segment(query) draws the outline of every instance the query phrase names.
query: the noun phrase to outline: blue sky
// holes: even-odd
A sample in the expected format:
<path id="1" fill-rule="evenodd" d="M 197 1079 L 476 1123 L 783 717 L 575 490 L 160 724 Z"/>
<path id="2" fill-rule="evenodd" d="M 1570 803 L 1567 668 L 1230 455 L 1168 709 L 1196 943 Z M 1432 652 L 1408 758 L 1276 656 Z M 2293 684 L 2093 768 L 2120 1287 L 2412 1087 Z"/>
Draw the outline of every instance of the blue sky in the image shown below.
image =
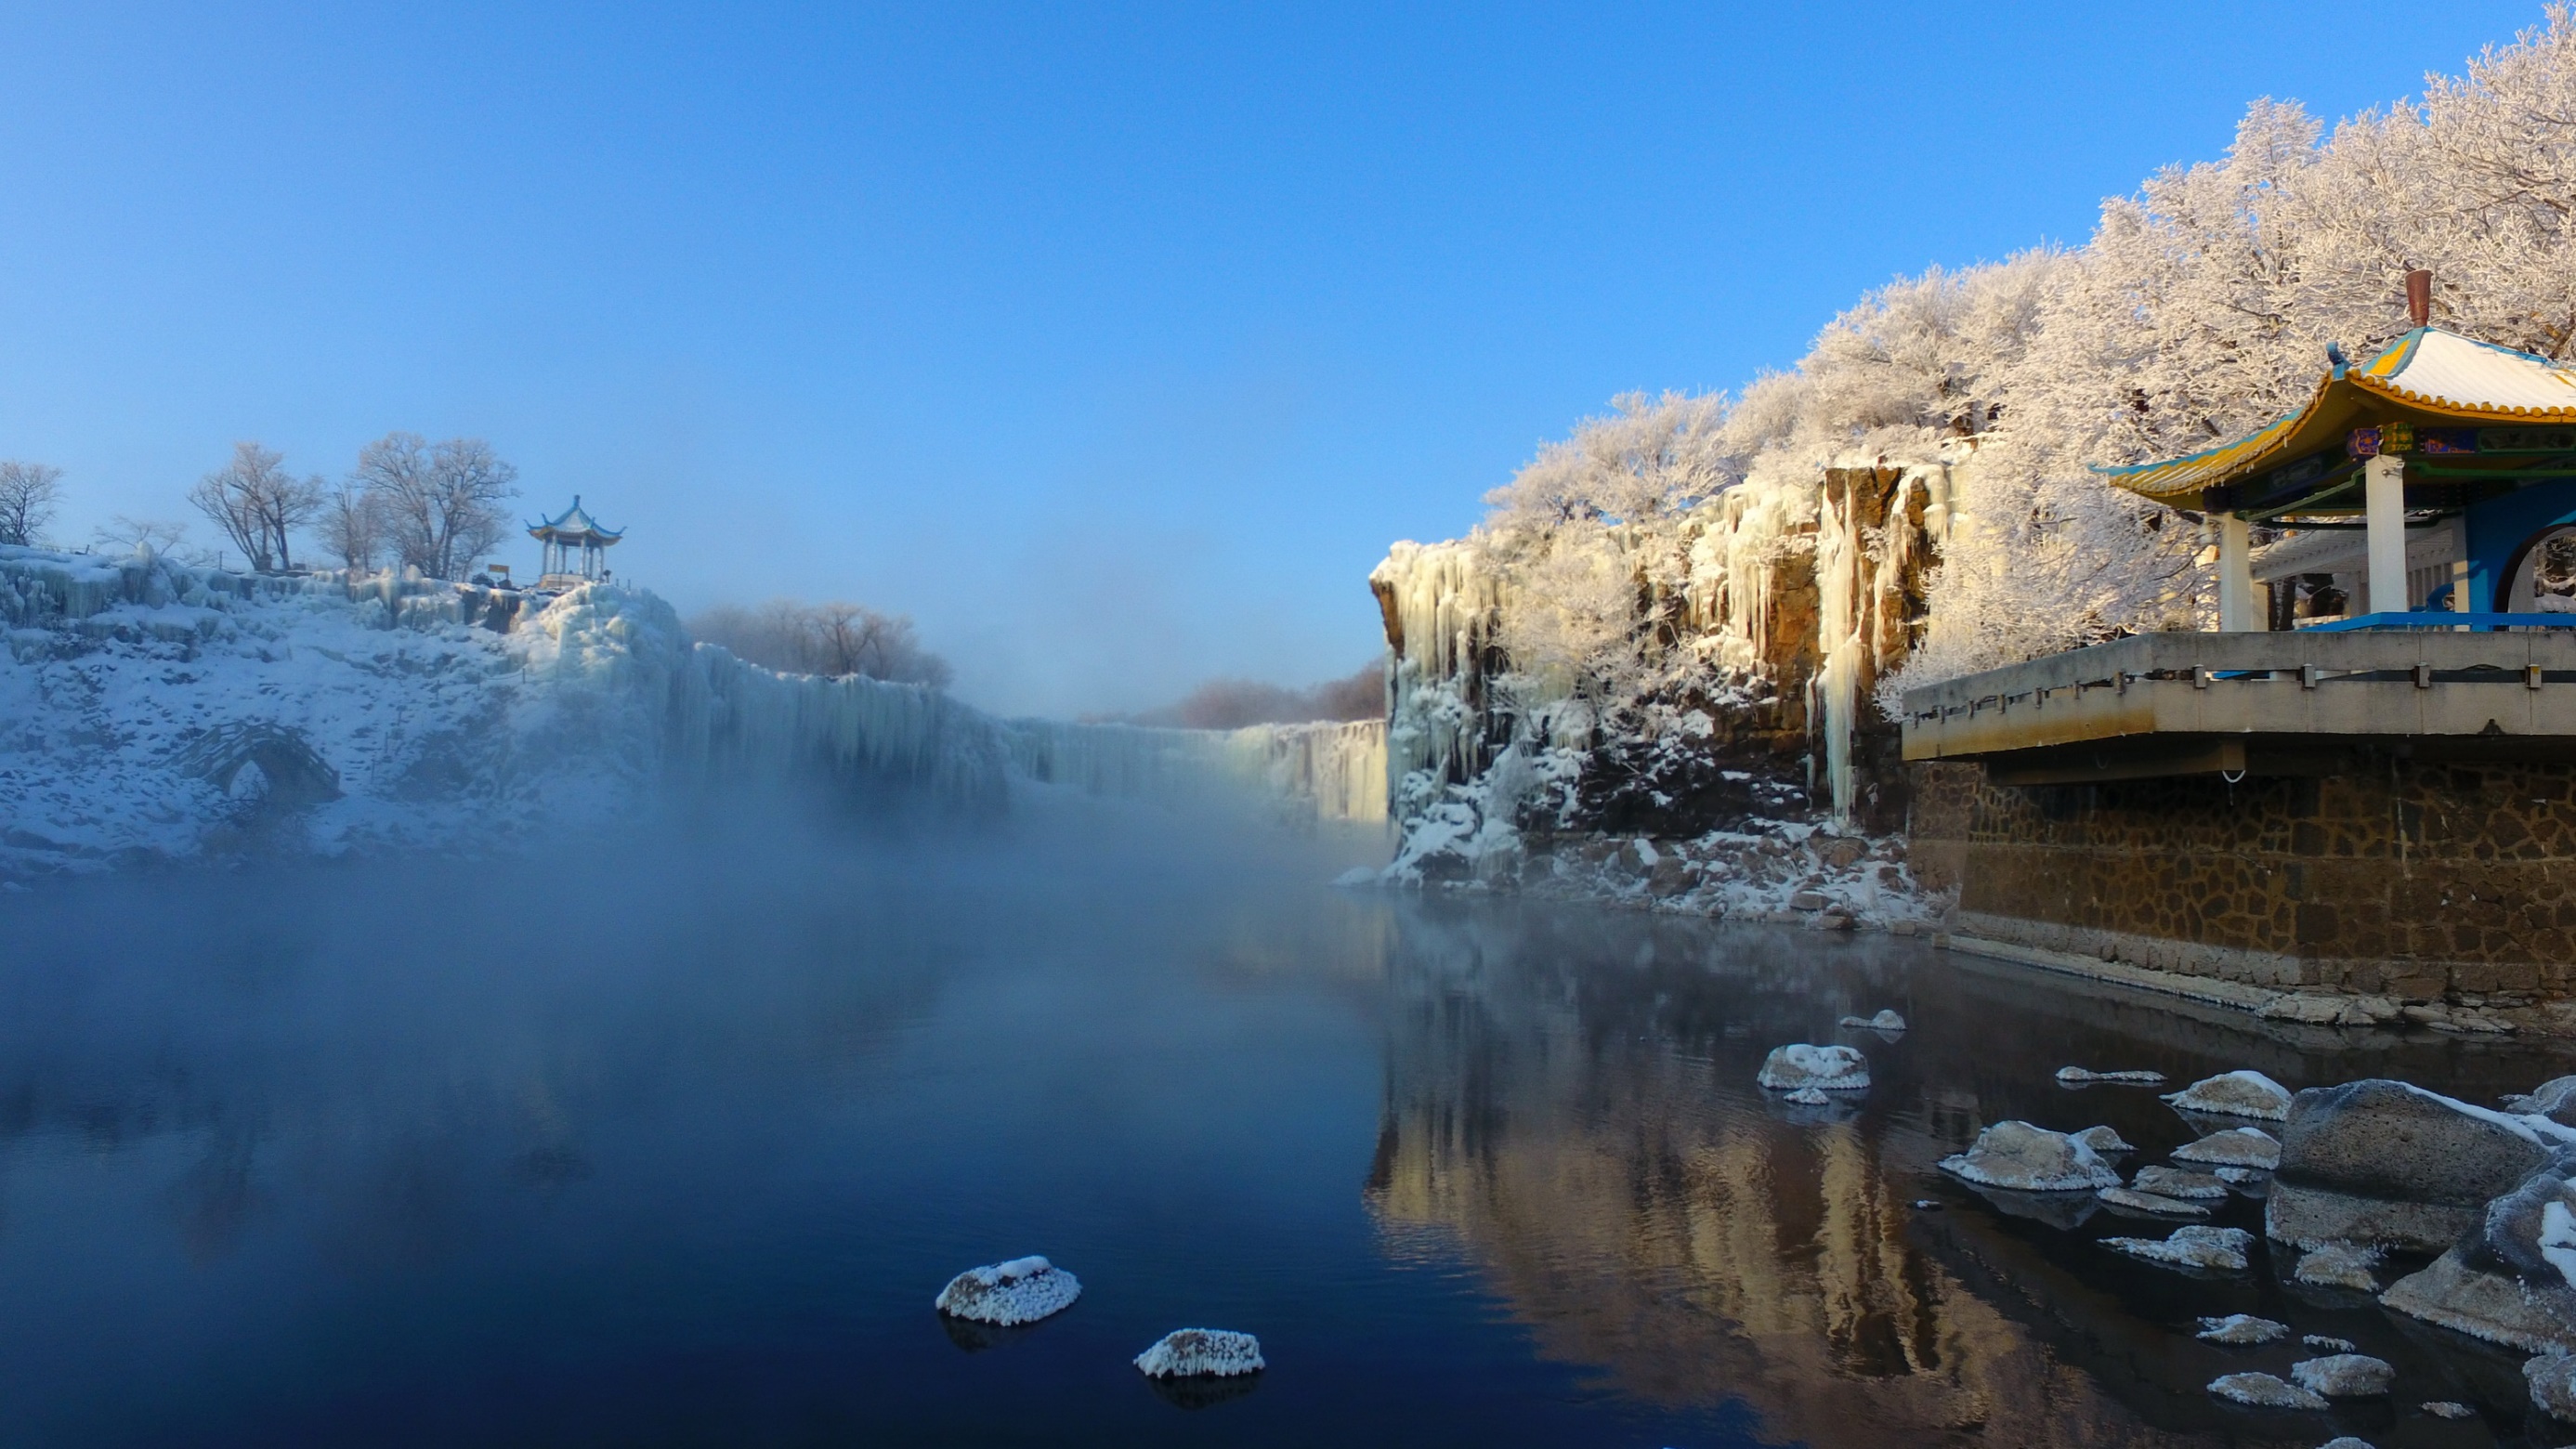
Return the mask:
<path id="1" fill-rule="evenodd" d="M 1454 536 L 1535 446 L 1624 389 L 1731 387 L 1795 359 L 1824 320 L 1893 275 L 2087 235 L 2099 203 L 2165 163 L 2217 156 L 2250 98 L 2297 97 L 2328 118 L 2399 97 L 2541 17 L 2536 4 L 2320 5 L 1261 7 L 9 6 L 0 22 L 0 452 L 65 468 L 67 540 L 113 513 L 183 518 L 183 489 L 247 437 L 333 476 L 386 430 L 489 437 L 521 469 L 530 517 L 575 494 L 632 535 L 613 562 L 684 609 L 791 593 L 910 611 L 977 703 L 1064 714 L 1153 704 L 1215 674 L 1304 682 L 1349 671 L 1379 645 L 1365 576 L 1392 539 Z"/>

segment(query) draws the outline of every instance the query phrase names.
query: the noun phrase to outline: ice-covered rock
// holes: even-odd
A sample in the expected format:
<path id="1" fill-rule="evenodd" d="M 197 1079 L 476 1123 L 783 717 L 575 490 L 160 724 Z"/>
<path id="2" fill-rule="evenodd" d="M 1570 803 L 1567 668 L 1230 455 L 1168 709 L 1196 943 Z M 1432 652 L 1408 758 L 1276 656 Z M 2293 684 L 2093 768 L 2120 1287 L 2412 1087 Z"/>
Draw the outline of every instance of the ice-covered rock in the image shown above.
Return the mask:
<path id="1" fill-rule="evenodd" d="M 2476 1411 L 2469 1405 L 2455 1401 L 2424 1401 L 2420 1406 L 2425 1413 L 2434 1417 L 2449 1420 L 2458 1420 L 2474 1417 Z"/>
<path id="2" fill-rule="evenodd" d="M 2475 1229 L 2423 1270 L 2396 1281 L 2380 1298 L 2386 1307 L 2480 1338 L 2537 1353 L 2576 1353 L 2576 1212 L 2575 1153 L 2565 1154 L 2486 1206 Z"/>
<path id="3" fill-rule="evenodd" d="M 2005 1121 L 1986 1127 L 1967 1153 L 1942 1159 L 1938 1166 L 1968 1181 L 1991 1187 L 2030 1192 L 2092 1191 L 2120 1185 L 2120 1175 L 2091 1148 L 2065 1134 L 2049 1131 L 2021 1121 Z"/>
<path id="4" fill-rule="evenodd" d="M 2236 1313 L 2218 1317 L 2204 1317 L 2199 1320 L 2199 1330 L 2195 1335 L 2198 1339 L 2232 1346 L 2245 1346 L 2265 1344 L 2280 1340 L 2289 1334 L 2289 1327 L 2276 1321 L 2242 1313 Z"/>
<path id="5" fill-rule="evenodd" d="M 2380 1397 L 2390 1393 L 2394 1376 L 2393 1367 L 2384 1360 L 2351 1352 L 2345 1352 L 2299 1362 L 2291 1367 L 2291 1379 L 2301 1387 L 2328 1399 Z"/>
<path id="6" fill-rule="evenodd" d="M 2349 1340 L 2324 1335 L 2308 1334 L 2301 1337 L 2303 1347 L 2322 1354 L 2349 1354 L 2358 1352 L 2357 1346 Z"/>
<path id="7" fill-rule="evenodd" d="M 1891 1009 L 1881 1009 L 1873 1017 L 1844 1016 L 1839 1023 L 1843 1027 L 1872 1029 L 1885 1032 L 1902 1032 L 1908 1029 L 1906 1018 Z"/>
<path id="8" fill-rule="evenodd" d="M 1081 1295 L 1081 1285 L 1073 1274 L 1053 1266 L 1044 1256 L 1031 1256 L 960 1272 L 935 1298 L 936 1309 L 956 1317 L 1001 1326 L 1032 1323 L 1065 1309 Z"/>
<path id="9" fill-rule="evenodd" d="M 1135 1366 L 1150 1377 L 1169 1378 L 1204 1376 L 1233 1376 L 1257 1372 L 1266 1367 L 1257 1339 L 1251 1334 L 1233 1331 L 1189 1328 L 1170 1332 L 1134 1360 Z"/>
<path id="10" fill-rule="evenodd" d="M 2158 1165 L 2140 1167 L 2130 1185 L 2137 1191 L 2167 1198 L 2192 1200 L 2223 1199 L 2228 1196 L 2227 1185 L 2213 1175 Z"/>
<path id="11" fill-rule="evenodd" d="M 2294 1281 L 2311 1286 L 2344 1288 L 2375 1294 L 2379 1286 L 2374 1275 L 2382 1257 L 2380 1250 L 2371 1246 L 2338 1241 L 2326 1243 L 2302 1255 L 2293 1273 Z"/>
<path id="12" fill-rule="evenodd" d="M 2330 1406 L 2326 1399 L 2310 1390 L 2290 1383 L 2270 1374 L 2255 1372 L 2242 1372 L 2222 1376 L 2208 1384 L 2208 1391 L 2214 1396 L 2255 1407 L 2307 1410 L 2323 1410 Z"/>
<path id="13" fill-rule="evenodd" d="M 2557 1137 L 2569 1132 L 2543 1119 L 2520 1118 L 2471 1106 L 2397 1080 L 2372 1079 L 2301 1092 L 2281 1136 L 2281 1157 L 2265 1217 L 2268 1235 L 2310 1249 L 2337 1240 L 2439 1252 L 2478 1224 L 2489 1201 L 2515 1188 L 2548 1158 L 2550 1150 L 2538 1127 Z"/>
<path id="14" fill-rule="evenodd" d="M 2173 1217 L 2206 1217 L 2211 1210 L 2208 1204 L 2169 1197 L 2130 1188 L 2113 1186 L 2100 1189 L 2096 1196 L 2107 1206 L 2158 1216 Z"/>
<path id="15" fill-rule="evenodd" d="M 2260 1072 L 2241 1069 L 2206 1078 L 2181 1091 L 2164 1096 L 2163 1100 L 2180 1111 L 2275 1121 L 2286 1120 L 2293 1095 L 2287 1089 Z"/>
<path id="16" fill-rule="evenodd" d="M 2071 1085 L 2094 1084 L 2116 1084 L 2150 1086 L 2162 1085 L 2166 1079 L 2162 1073 L 2148 1070 L 2121 1070 L 2097 1071 L 2071 1065 L 2059 1068 L 2054 1078 L 2062 1084 Z"/>
<path id="17" fill-rule="evenodd" d="M 2513 1113 L 2543 1115 L 2564 1126 L 2576 1127 L 2576 1076 L 2563 1076 L 2546 1082 L 2529 1094 L 2506 1098 L 2506 1107 Z"/>
<path id="18" fill-rule="evenodd" d="M 2115 1130 L 2105 1125 L 2097 1125 L 2072 1134 L 2073 1140 L 2090 1148 L 2098 1154 L 2125 1154 L 2135 1152 L 2135 1148 L 2119 1136 Z"/>
<path id="19" fill-rule="evenodd" d="M 1821 1046 L 1801 1043 L 1777 1047 L 1769 1053 L 1757 1078 L 1763 1088 L 1785 1091 L 1813 1088 L 1829 1091 L 1864 1090 L 1871 1084 L 1866 1060 L 1856 1049 L 1839 1045 Z"/>
<path id="20" fill-rule="evenodd" d="M 2576 1422 L 2576 1357 L 2562 1352 L 2540 1354 L 2524 1364 L 2524 1374 L 2533 1404 L 2557 1419 Z"/>
<path id="21" fill-rule="evenodd" d="M 2276 1139 L 2257 1128 L 2241 1127 L 2215 1132 L 2173 1151 L 2172 1156 L 2177 1161 L 2196 1163 L 2221 1168 L 2234 1167 L 2269 1171 L 2278 1167 L 2282 1147 Z"/>
<path id="22" fill-rule="evenodd" d="M 2194 1225 L 2178 1228 L 2164 1240 L 2114 1236 L 2101 1240 L 2104 1245 L 2125 1254 L 2164 1265 L 2218 1271 L 2241 1271 L 2247 1267 L 2247 1256 L 2254 1244 L 2253 1235 L 2241 1229 Z"/>

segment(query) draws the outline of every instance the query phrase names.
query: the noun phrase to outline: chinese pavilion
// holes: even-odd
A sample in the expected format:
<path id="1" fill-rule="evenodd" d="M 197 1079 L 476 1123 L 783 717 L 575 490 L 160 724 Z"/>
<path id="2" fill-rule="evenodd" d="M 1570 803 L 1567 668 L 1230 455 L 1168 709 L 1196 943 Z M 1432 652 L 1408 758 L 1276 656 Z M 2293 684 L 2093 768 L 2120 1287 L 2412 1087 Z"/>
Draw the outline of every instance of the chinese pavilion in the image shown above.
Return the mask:
<path id="1" fill-rule="evenodd" d="M 542 576 L 536 586 L 541 590 L 561 590 L 608 577 L 604 564 L 604 551 L 622 540 L 623 530 L 606 530 L 587 514 L 576 494 L 570 507 L 555 518 L 530 526 L 527 533 L 541 543 L 543 550 Z"/>

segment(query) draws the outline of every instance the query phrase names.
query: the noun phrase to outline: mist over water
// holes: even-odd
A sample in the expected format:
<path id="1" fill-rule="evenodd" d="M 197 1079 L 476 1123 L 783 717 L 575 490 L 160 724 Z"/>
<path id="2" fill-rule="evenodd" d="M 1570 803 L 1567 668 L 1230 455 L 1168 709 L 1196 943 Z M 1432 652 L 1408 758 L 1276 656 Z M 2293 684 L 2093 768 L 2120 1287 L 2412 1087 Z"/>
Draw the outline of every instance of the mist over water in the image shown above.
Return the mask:
<path id="1" fill-rule="evenodd" d="M 2269 1276 L 2201 1283 L 2113 1257 L 2090 1239 L 2140 1225 L 2098 1218 L 2072 1233 L 2014 1216 L 1931 1174 L 1929 1163 L 2005 1115 L 2066 1129 L 2107 1121 L 2154 1156 L 2196 1132 L 2142 1091 L 2062 1091 L 2047 1076 L 2066 1061 L 2194 1074 L 2252 1065 L 2295 1087 L 2387 1071 L 2483 1100 L 2564 1070 L 2543 1051 L 2467 1041 L 2350 1052 L 2167 1006 L 2106 1003 L 1884 938 L 1855 940 L 1510 902 L 1439 902 L 1323 886 L 1381 839 L 1056 802 L 977 833 L 704 827 L 532 857 L 263 867 L 80 883 L 0 900 L 0 1438 L 12 1443 L 1734 1444 L 2263 1443 L 2200 1390 L 2214 1373 L 2279 1364 L 2189 1340 L 2191 1315 L 2247 1310 L 2353 1338 L 2400 1366 L 2400 1396 L 2503 1404 L 2512 1362 L 2392 1334 L 2375 1312 L 2301 1300 Z M 1036 1327 L 994 1333 L 942 1323 L 929 1301 L 953 1272 L 1040 1252 L 1082 1277 L 1082 1301 Z M 1849 1040 L 1871 1055 L 1877 1084 L 1856 1110 L 1783 1108 L 1751 1083 L 1764 1050 L 1789 1040 Z M 1185 1325 L 1257 1332 L 1272 1367 L 1249 1386 L 1166 1394 L 1127 1365 L 1156 1336 Z M 1885 1005 L 1916 1023 L 1897 1041 L 1832 1026 Z M 2381 1405 L 2303 1422 L 2368 1433 Z"/>

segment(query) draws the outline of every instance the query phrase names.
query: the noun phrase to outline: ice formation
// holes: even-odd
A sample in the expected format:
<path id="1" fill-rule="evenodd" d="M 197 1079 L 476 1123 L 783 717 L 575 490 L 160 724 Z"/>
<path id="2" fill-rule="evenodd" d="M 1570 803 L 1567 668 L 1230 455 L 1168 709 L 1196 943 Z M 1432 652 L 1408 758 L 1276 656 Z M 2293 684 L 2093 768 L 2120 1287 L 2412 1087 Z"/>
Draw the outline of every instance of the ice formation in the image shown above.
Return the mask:
<path id="1" fill-rule="evenodd" d="M 2253 1235 L 2241 1229 L 2193 1225 L 2179 1228 L 2163 1240 L 2128 1237 L 2102 1238 L 2103 1245 L 2127 1255 L 2170 1266 L 2226 1271 L 2241 1271 L 2247 1267 L 2247 1255 L 2254 1245 Z"/>
<path id="2" fill-rule="evenodd" d="M 2292 1098 L 2287 1089 L 2259 1072 L 2241 1069 L 2204 1079 L 2177 1093 L 2168 1094 L 2162 1099 L 2180 1111 L 2275 1121 L 2286 1121 Z"/>
<path id="3" fill-rule="evenodd" d="M 1032 1323 L 1068 1308 L 1081 1294 L 1081 1285 L 1073 1274 L 1053 1266 L 1044 1256 L 1030 1256 L 961 1272 L 944 1287 L 933 1305 L 940 1311 L 961 1318 L 1001 1326 Z"/>
<path id="4" fill-rule="evenodd" d="M 1013 790 L 1050 783 L 1102 793 L 1239 798 L 1311 816 L 1366 821 L 1384 816 L 1385 732 L 1373 722 L 1198 732 L 997 720 L 924 686 L 774 673 L 687 638 L 672 610 L 655 596 L 594 584 L 551 596 L 447 583 L 404 572 L 255 575 L 182 564 L 142 551 L 121 559 L 0 546 L 0 610 L 10 654 L 0 666 L 0 877 L 98 869 L 257 846 L 336 854 L 373 847 L 440 848 L 504 842 L 631 817 L 678 792 L 751 784 L 865 801 L 916 795 L 955 813 L 999 810 Z"/>
<path id="5" fill-rule="evenodd" d="M 1774 1048 L 1768 1055 L 1756 1079 L 1763 1088 L 1786 1091 L 1817 1089 L 1828 1091 L 1856 1091 L 1865 1089 L 1871 1084 L 1866 1059 L 1855 1049 L 1838 1045 L 1819 1046 L 1801 1043 Z"/>
<path id="6" fill-rule="evenodd" d="M 1871 1029 L 1886 1032 L 1905 1032 L 1909 1027 L 1903 1016 L 1891 1009 L 1882 1009 L 1871 1017 L 1846 1016 L 1840 1019 L 1839 1025 L 1849 1028 Z"/>
<path id="7" fill-rule="evenodd" d="M 2309 1410 L 2323 1410 L 2329 1407 L 2328 1400 L 2306 1388 L 2287 1382 L 2271 1374 L 2255 1372 L 2241 1372 L 2222 1376 L 2208 1384 L 2208 1392 L 2215 1396 L 2255 1407 Z"/>
<path id="8" fill-rule="evenodd" d="M 2301 1337 L 2301 1345 L 2313 1351 L 2328 1354 L 2351 1354 L 2357 1352 L 2357 1346 L 2348 1340 L 2324 1335 L 2308 1334 Z"/>
<path id="9" fill-rule="evenodd" d="M 1250 1334 L 1235 1331 L 1188 1328 L 1167 1334 L 1134 1360 L 1135 1366 L 1151 1378 L 1178 1378 L 1202 1376 L 1234 1376 L 1258 1372 L 1266 1367 L 1257 1338 Z"/>
<path id="10" fill-rule="evenodd" d="M 2289 1327 L 2279 1322 L 2241 1313 L 2217 1317 L 2204 1317 L 2199 1320 L 2199 1331 L 2194 1335 L 2201 1340 L 2234 1346 L 2259 1345 L 2277 1341 L 2289 1335 Z"/>

